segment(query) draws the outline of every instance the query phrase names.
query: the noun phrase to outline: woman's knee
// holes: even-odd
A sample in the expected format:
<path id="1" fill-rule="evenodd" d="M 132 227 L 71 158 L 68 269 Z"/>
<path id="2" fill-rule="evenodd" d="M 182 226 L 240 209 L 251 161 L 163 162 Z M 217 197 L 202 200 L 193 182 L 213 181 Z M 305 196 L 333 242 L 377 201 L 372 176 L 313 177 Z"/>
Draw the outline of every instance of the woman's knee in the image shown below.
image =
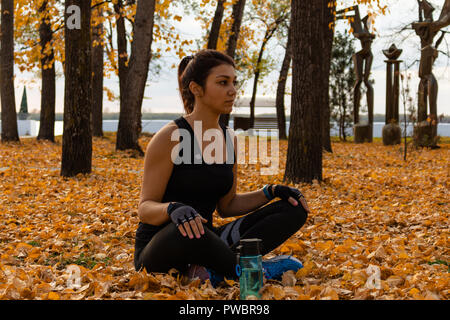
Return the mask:
<path id="1" fill-rule="evenodd" d="M 306 211 L 299 201 L 296 207 L 290 203 L 286 201 L 281 200 L 284 212 L 289 215 L 290 219 L 289 220 L 298 227 L 296 229 L 300 229 L 305 223 L 307 219 L 308 215 L 307 211 Z"/>
<path id="2" fill-rule="evenodd" d="M 171 242 L 171 246 L 181 247 L 183 251 L 187 252 L 191 252 L 206 248 L 210 246 L 212 238 L 217 237 L 215 233 L 205 225 L 203 225 L 204 230 L 204 234 L 202 234 L 198 239 L 194 234 L 192 239 L 187 235 L 183 236 L 177 227 L 173 224 L 171 224 L 169 232 L 170 236 L 168 236 L 169 241 Z"/>

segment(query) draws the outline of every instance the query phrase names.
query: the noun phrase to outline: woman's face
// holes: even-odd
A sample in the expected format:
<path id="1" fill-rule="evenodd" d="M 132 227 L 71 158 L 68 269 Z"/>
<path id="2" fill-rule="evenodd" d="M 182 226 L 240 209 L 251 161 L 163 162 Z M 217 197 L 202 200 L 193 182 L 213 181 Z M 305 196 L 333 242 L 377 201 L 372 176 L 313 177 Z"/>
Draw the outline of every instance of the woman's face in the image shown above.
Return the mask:
<path id="1" fill-rule="evenodd" d="M 236 83 L 237 85 L 235 70 L 233 66 L 226 64 L 222 64 L 211 69 L 211 71 L 206 80 L 203 90 L 199 87 L 202 94 L 196 96 L 196 104 L 200 104 L 206 107 L 211 108 L 219 114 L 226 114 L 231 113 L 237 91 L 236 90 Z"/>

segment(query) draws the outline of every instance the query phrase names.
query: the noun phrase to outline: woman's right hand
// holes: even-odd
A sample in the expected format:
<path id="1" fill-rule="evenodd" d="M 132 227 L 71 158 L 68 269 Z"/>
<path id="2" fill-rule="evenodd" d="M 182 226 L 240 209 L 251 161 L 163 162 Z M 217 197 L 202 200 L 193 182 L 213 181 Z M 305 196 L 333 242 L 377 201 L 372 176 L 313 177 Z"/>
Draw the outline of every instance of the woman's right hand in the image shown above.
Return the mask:
<path id="1" fill-rule="evenodd" d="M 170 202 L 170 203 L 167 209 L 167 212 L 170 218 L 184 237 L 187 235 L 192 240 L 195 234 L 195 238 L 200 238 L 204 233 L 203 223 L 207 222 L 193 207 L 177 202 Z"/>
<path id="2" fill-rule="evenodd" d="M 293 206 L 297 206 L 299 201 L 308 214 L 311 212 L 307 204 L 306 200 L 301 192 L 296 188 L 284 185 L 273 185 L 272 188 L 272 193 L 273 195 L 291 203 Z"/>

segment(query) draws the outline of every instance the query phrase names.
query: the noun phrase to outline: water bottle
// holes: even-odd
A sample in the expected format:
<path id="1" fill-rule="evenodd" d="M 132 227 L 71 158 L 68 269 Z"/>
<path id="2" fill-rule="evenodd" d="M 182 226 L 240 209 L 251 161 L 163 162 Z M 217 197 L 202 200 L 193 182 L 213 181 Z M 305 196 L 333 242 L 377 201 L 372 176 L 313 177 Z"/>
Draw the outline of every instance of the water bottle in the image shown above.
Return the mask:
<path id="1" fill-rule="evenodd" d="M 239 277 L 240 287 L 240 299 L 245 300 L 251 297 L 261 298 L 260 290 L 263 285 L 262 257 L 260 251 L 262 240 L 254 238 L 256 239 L 240 239 L 240 245 L 237 247 L 238 251 L 238 263 L 236 269 L 236 271 Z"/>

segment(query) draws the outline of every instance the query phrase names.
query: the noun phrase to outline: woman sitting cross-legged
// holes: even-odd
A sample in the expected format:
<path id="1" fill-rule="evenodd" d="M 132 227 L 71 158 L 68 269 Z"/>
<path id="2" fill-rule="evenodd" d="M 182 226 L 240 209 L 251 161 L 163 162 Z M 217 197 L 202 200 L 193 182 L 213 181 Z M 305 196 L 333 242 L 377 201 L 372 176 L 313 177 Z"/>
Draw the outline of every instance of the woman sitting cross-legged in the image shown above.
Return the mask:
<path id="1" fill-rule="evenodd" d="M 305 223 L 309 209 L 306 201 L 299 190 L 285 185 L 266 185 L 261 190 L 236 194 L 237 180 L 237 139 L 233 131 L 219 122 L 220 115 L 231 113 L 236 94 L 235 62 L 227 55 L 215 50 L 201 50 L 193 56 L 184 57 L 179 66 L 178 73 L 179 87 L 186 114 L 167 124 L 154 135 L 147 147 L 144 164 L 144 170 L 138 214 L 140 221 L 136 234 L 134 263 L 137 271 L 145 268 L 147 272 L 167 272 L 173 267 L 181 272 L 204 271 L 196 274 L 203 279 L 209 278 L 214 286 L 224 277 L 236 280 L 236 248 L 241 239 L 258 238 L 262 240 L 262 255 L 269 253 L 297 232 Z M 293 256 L 279 256 L 272 259 L 263 260 L 264 277 L 279 279 L 286 270 L 297 270 L 303 266 Z M 206 130 L 214 130 L 220 135 L 215 137 L 214 144 L 219 138 L 223 143 L 216 144 L 223 147 L 222 159 L 211 163 L 202 152 L 212 142 L 202 139 Z M 218 228 L 213 226 L 213 213 L 216 209 L 221 217 L 241 216 L 233 221 Z M 273 198 L 281 198 L 267 205 Z"/>

